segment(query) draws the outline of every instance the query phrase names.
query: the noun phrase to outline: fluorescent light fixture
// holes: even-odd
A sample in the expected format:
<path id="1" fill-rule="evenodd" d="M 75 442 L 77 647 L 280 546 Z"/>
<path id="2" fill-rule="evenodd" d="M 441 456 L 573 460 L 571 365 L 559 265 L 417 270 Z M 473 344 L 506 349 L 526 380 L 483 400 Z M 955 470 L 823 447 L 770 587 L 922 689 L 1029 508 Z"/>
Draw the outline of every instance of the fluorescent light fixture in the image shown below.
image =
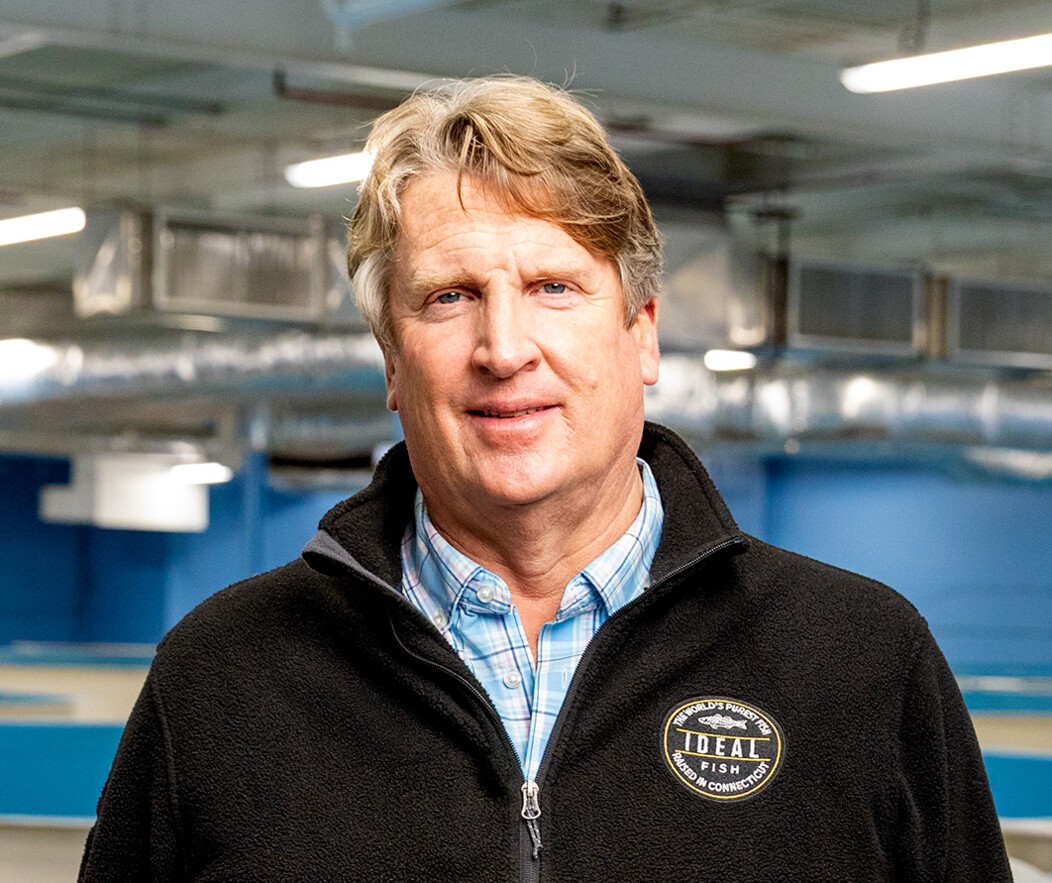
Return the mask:
<path id="1" fill-rule="evenodd" d="M 879 384 L 872 378 L 864 375 L 860 375 L 853 378 L 845 385 L 842 398 L 842 412 L 847 419 L 858 419 L 867 407 L 871 407 L 887 396 L 887 387 Z"/>
<path id="2" fill-rule="evenodd" d="M 750 352 L 734 350 L 711 349 L 707 351 L 704 356 L 703 361 L 706 368 L 711 371 L 734 371 L 749 370 L 755 367 L 757 363 L 757 357 Z"/>
<path id="3" fill-rule="evenodd" d="M 181 463 L 170 468 L 172 477 L 183 483 L 193 485 L 216 484 L 228 482 L 233 478 L 234 473 L 231 468 L 217 462 Z"/>
<path id="4" fill-rule="evenodd" d="M 26 339 L 12 338 L 0 340 L 0 383 L 16 383 L 29 381 L 55 364 L 59 357 L 54 347 Z"/>
<path id="5" fill-rule="evenodd" d="M 317 159 L 290 165 L 285 168 L 285 177 L 290 185 L 300 188 L 313 188 L 331 186 L 364 180 L 367 176 L 373 162 L 372 153 L 360 152 Z"/>
<path id="6" fill-rule="evenodd" d="M 899 58 L 842 69 L 839 78 L 846 88 L 855 93 L 872 93 L 898 90 L 1030 69 L 1052 65 L 1052 33 L 921 55 Z"/>
<path id="7" fill-rule="evenodd" d="M 0 246 L 24 242 L 79 232 L 84 228 L 87 219 L 84 212 L 79 206 L 0 220 Z"/>

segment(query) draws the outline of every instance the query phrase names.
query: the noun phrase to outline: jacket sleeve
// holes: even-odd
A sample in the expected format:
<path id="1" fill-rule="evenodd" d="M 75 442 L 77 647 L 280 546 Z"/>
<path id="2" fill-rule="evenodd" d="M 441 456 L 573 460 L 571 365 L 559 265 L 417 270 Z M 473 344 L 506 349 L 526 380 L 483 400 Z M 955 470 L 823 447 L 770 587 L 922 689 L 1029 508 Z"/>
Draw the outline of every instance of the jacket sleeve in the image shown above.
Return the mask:
<path id="1" fill-rule="evenodd" d="M 151 881 L 155 883 L 172 883 L 180 878 L 178 820 L 173 788 L 174 775 L 154 680 L 151 674 L 144 686 L 123 733 L 112 767 L 98 804 L 97 822 L 89 833 L 78 879 L 82 883 L 116 883 L 120 881 Z"/>
<path id="2" fill-rule="evenodd" d="M 903 699 L 898 750 L 900 824 L 896 843 L 890 844 L 899 869 L 896 879 L 930 883 L 1011 883 L 1012 877 L 978 742 L 967 710 L 951 671 L 927 628 Z"/>

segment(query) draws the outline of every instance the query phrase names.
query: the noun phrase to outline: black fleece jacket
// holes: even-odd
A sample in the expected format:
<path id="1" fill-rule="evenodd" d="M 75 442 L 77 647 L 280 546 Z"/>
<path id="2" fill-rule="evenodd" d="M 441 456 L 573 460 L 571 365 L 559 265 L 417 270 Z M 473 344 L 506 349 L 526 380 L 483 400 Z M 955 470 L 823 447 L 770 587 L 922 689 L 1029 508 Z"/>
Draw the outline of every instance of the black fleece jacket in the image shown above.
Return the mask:
<path id="1" fill-rule="evenodd" d="M 649 590 L 605 622 L 580 662 L 538 775 L 540 815 L 532 833 L 523 818 L 522 774 L 513 749 L 484 691 L 440 634 L 399 593 L 399 542 L 411 515 L 415 485 L 404 447 L 386 456 L 369 488 L 331 510 L 305 558 L 227 589 L 193 610 L 163 641 L 120 745 L 81 867 L 81 881 L 615 881 L 917 881 L 1008 883 L 1010 875 L 976 740 L 953 678 L 919 614 L 904 599 L 879 584 L 744 537 L 687 445 L 666 429 L 648 425 L 641 451 L 657 478 L 667 516 Z"/>

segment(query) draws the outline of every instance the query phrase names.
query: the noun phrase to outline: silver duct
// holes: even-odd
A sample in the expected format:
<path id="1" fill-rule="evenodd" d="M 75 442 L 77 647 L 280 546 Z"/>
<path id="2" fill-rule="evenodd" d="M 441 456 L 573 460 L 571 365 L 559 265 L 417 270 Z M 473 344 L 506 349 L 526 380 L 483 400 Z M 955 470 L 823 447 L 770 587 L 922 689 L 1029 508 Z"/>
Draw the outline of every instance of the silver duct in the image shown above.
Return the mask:
<path id="1" fill-rule="evenodd" d="M 310 335 L 299 331 L 270 336 L 202 336 L 186 334 L 175 343 L 123 342 L 119 345 L 53 344 L 19 340 L 0 341 L 0 406 L 74 398 L 200 394 L 206 396 L 257 390 L 288 392 L 336 385 L 365 390 L 382 389 L 382 355 L 372 336 L 367 334 Z"/>
<path id="2" fill-rule="evenodd" d="M 902 441 L 1017 447 L 1052 450 L 1052 391 L 1017 383 L 978 381 L 960 377 L 920 376 L 882 376 L 862 371 L 809 370 L 803 374 L 786 367 L 746 372 L 718 373 L 709 371 L 693 356 L 665 355 L 661 364 L 662 382 L 647 394 L 648 417 L 672 425 L 698 440 L 744 439 L 779 440 L 812 436 L 825 439 L 863 438 Z"/>
<path id="3" fill-rule="evenodd" d="M 1052 451 L 1052 390 L 1019 382 L 979 380 L 959 375 L 880 375 L 863 371 L 808 369 L 784 365 L 739 372 L 718 373 L 707 370 L 696 355 L 667 354 L 662 360 L 662 382 L 646 391 L 647 416 L 672 426 L 698 442 L 744 440 L 781 443 L 788 439 L 879 440 Z M 369 335 L 314 335 L 292 332 L 270 337 L 186 335 L 175 344 L 123 343 L 119 345 L 49 344 L 26 341 L 0 341 L 0 387 L 0 416 L 8 408 L 45 402 L 173 397 L 232 400 L 273 395 L 293 397 L 326 389 L 375 399 L 378 421 L 383 422 L 382 357 Z M 311 437 L 347 442 L 366 415 L 332 414 L 309 419 L 304 426 L 274 425 L 266 437 L 309 443 Z M 10 347 L 21 347 L 20 376 L 12 376 Z"/>

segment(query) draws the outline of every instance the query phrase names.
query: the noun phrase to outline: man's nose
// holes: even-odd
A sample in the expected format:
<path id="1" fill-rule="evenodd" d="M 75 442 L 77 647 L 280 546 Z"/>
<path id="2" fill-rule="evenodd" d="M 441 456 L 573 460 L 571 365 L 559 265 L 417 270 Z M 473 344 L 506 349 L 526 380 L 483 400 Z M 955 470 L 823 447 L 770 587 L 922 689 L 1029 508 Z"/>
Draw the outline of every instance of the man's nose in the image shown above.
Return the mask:
<path id="1" fill-rule="evenodd" d="M 473 358 L 475 366 L 500 378 L 507 378 L 522 370 L 536 365 L 540 359 L 540 350 L 534 337 L 529 306 L 525 302 L 525 297 L 515 292 L 508 292 L 485 299 L 478 315 L 477 340 Z"/>

